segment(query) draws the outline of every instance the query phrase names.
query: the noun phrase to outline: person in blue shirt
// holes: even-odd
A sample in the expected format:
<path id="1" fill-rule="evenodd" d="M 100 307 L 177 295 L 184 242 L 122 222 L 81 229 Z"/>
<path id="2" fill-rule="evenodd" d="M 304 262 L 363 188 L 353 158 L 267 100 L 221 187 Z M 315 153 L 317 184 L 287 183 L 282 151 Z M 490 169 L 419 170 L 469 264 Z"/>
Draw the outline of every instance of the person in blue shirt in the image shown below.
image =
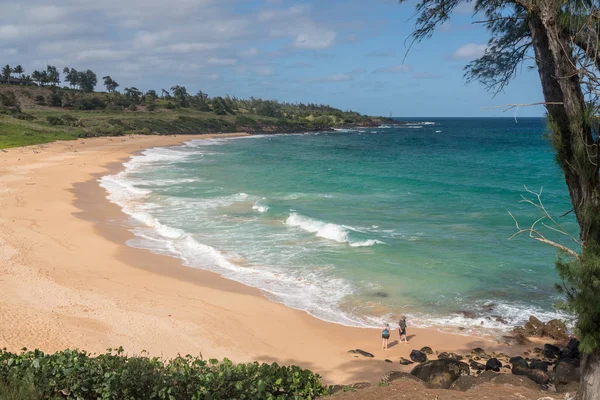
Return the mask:
<path id="1" fill-rule="evenodd" d="M 383 349 L 387 349 L 388 347 L 388 341 L 390 337 L 390 327 L 388 323 L 386 323 L 382 331 L 383 347 Z"/>

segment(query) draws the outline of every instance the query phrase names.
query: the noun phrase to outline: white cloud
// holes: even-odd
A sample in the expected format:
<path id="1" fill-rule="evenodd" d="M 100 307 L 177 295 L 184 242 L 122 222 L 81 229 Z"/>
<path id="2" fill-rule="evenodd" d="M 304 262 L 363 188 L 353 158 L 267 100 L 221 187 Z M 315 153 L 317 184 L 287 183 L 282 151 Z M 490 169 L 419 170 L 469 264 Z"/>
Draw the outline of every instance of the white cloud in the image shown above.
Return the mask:
<path id="1" fill-rule="evenodd" d="M 404 73 L 412 71 L 412 66 L 407 64 L 401 64 L 389 67 L 384 67 L 378 68 L 373 71 L 375 73 L 387 73 L 391 74 Z"/>
<path id="2" fill-rule="evenodd" d="M 30 21 L 38 23 L 44 23 L 49 22 L 54 23 L 58 22 L 64 18 L 67 14 L 67 10 L 53 5 L 47 6 L 36 6 L 29 9 L 29 13 Z"/>
<path id="3" fill-rule="evenodd" d="M 213 50 L 217 49 L 221 47 L 219 44 L 215 43 L 175 43 L 177 44 L 169 45 L 169 49 L 175 52 L 179 52 L 183 53 L 203 51 Z"/>
<path id="4" fill-rule="evenodd" d="M 451 58 L 457 60 L 472 60 L 482 56 L 485 52 L 487 46 L 485 44 L 467 43 L 456 50 L 452 53 Z"/>
<path id="5" fill-rule="evenodd" d="M 212 57 L 208 59 L 208 64 L 215 65 L 220 65 L 225 66 L 236 65 L 238 61 L 237 59 L 231 58 L 222 58 Z"/>
<path id="6" fill-rule="evenodd" d="M 316 29 L 317 30 L 303 32 L 297 35 L 295 40 L 293 46 L 300 49 L 311 49 L 315 50 L 324 49 L 331 47 L 334 43 L 336 37 L 336 33 L 332 31 L 323 31 Z"/>
<path id="7" fill-rule="evenodd" d="M 253 47 L 251 48 L 250 48 L 241 52 L 240 54 L 243 56 L 248 57 L 254 57 L 258 55 L 259 53 L 258 49 L 254 47 Z"/>
<path id="8" fill-rule="evenodd" d="M 338 73 L 340 74 L 336 74 L 325 77 L 319 78 L 315 78 L 308 80 L 311 82 L 340 82 L 349 81 L 353 80 L 353 76 L 350 74 Z"/>

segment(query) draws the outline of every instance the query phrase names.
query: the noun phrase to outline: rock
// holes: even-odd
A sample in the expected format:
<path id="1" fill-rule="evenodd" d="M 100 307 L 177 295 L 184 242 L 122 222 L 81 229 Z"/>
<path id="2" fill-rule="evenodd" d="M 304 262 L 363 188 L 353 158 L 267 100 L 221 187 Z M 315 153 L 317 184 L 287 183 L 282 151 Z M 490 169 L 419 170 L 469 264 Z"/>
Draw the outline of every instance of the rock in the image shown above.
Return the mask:
<path id="1" fill-rule="evenodd" d="M 490 303 L 485 305 L 484 304 L 483 309 L 488 312 L 489 312 L 493 311 L 496 306 L 496 304 L 492 303 Z"/>
<path id="2" fill-rule="evenodd" d="M 561 349 L 556 346 L 549 344 L 545 344 L 542 352 L 543 356 L 549 359 L 557 358 L 561 353 Z"/>
<path id="3" fill-rule="evenodd" d="M 349 350 L 348 353 L 353 354 L 357 353 L 356 352 L 355 350 Z"/>
<path id="4" fill-rule="evenodd" d="M 472 369 L 482 371 L 486 369 L 486 366 L 483 364 L 477 362 L 473 360 L 471 360 L 469 364 Z"/>
<path id="5" fill-rule="evenodd" d="M 356 349 L 355 352 L 356 353 L 361 355 L 365 357 L 373 358 L 374 356 L 373 354 L 359 349 Z"/>
<path id="6" fill-rule="evenodd" d="M 527 377 L 507 374 L 497 374 L 497 377 L 492 381 L 496 384 L 513 385 L 511 386 L 530 388 L 528 389 L 538 390 L 539 386 L 534 382 Z"/>
<path id="7" fill-rule="evenodd" d="M 510 339 L 520 345 L 525 345 L 529 343 L 530 343 L 530 341 L 528 337 L 529 336 L 524 328 L 520 327 L 515 327 L 512 331 L 512 335 L 510 336 L 505 336 L 504 338 Z"/>
<path id="8" fill-rule="evenodd" d="M 416 350 L 412 350 L 410 354 L 410 359 L 415 362 L 422 363 L 427 361 L 427 355 L 424 353 L 420 351 Z"/>
<path id="9" fill-rule="evenodd" d="M 570 383 L 575 382 L 579 382 L 581 377 L 580 372 L 580 361 L 575 359 L 562 359 L 556 364 L 554 369 L 555 375 L 554 379 L 557 390 L 561 393 L 563 393 L 562 389 Z"/>
<path id="10" fill-rule="evenodd" d="M 344 390 L 345 386 L 341 385 L 333 385 L 329 386 L 329 391 L 330 395 L 332 395 L 336 393 L 340 392 Z"/>
<path id="11" fill-rule="evenodd" d="M 502 363 L 496 358 L 492 358 L 488 360 L 485 366 L 485 370 L 489 370 L 497 372 L 500 372 L 500 368 L 502 368 Z"/>
<path id="12" fill-rule="evenodd" d="M 521 357 L 519 356 L 515 356 L 517 357 L 511 357 L 509 360 L 510 363 L 514 366 L 521 366 L 527 368 L 529 368 L 529 366 L 528 362 Z"/>
<path id="13" fill-rule="evenodd" d="M 384 361 L 389 363 L 393 363 L 391 360 L 387 359 L 384 360 Z"/>
<path id="14" fill-rule="evenodd" d="M 580 358 L 579 347 L 580 341 L 575 338 L 571 338 L 573 339 L 570 339 L 565 349 L 563 349 L 561 358 L 567 358 L 578 359 Z"/>
<path id="15" fill-rule="evenodd" d="M 525 332 L 528 336 L 540 337 L 543 335 L 544 331 L 544 323 L 542 322 L 534 316 L 530 316 L 529 320 L 528 321 L 524 326 Z"/>
<path id="16" fill-rule="evenodd" d="M 549 383 L 549 378 L 547 374 L 543 371 L 535 369 L 531 369 L 523 366 L 517 365 L 512 367 L 512 374 L 517 375 L 525 376 L 530 379 L 534 382 L 540 385 Z"/>
<path id="17" fill-rule="evenodd" d="M 548 371 L 548 366 L 551 365 L 547 362 L 541 360 L 535 359 L 534 359 L 530 361 L 529 365 L 530 369 L 537 369 L 543 371 L 547 373 Z"/>
<path id="18" fill-rule="evenodd" d="M 487 355 L 483 349 L 479 348 L 476 348 L 471 351 L 471 354 L 474 356 L 482 357 L 482 358 L 487 356 Z"/>
<path id="19" fill-rule="evenodd" d="M 415 376 L 409 373 L 397 371 L 392 371 L 383 375 L 381 382 L 386 383 L 390 383 L 390 382 L 402 379 L 406 379 L 423 384 L 426 384 L 422 380 Z"/>
<path id="20" fill-rule="evenodd" d="M 477 317 L 476 313 L 469 311 L 458 311 L 455 313 L 461 315 L 465 318 L 471 319 L 475 319 Z"/>
<path id="21" fill-rule="evenodd" d="M 504 317 L 500 316 L 492 316 L 492 319 L 493 317 L 495 321 L 503 324 L 506 325 L 508 324 L 508 322 Z"/>
<path id="22" fill-rule="evenodd" d="M 538 347 L 537 347 L 533 349 L 533 352 L 537 354 L 541 354 L 543 353 L 543 349 L 542 349 Z"/>
<path id="23" fill-rule="evenodd" d="M 415 362 L 406 359 L 402 357 L 401 356 L 399 363 L 402 365 L 410 365 L 414 363 Z"/>
<path id="24" fill-rule="evenodd" d="M 454 381 L 450 387 L 451 390 L 463 391 L 463 392 L 471 390 L 485 382 L 480 379 L 480 376 L 472 376 L 461 376 L 455 381 Z"/>
<path id="25" fill-rule="evenodd" d="M 416 366 L 411 372 L 411 374 L 430 384 L 434 388 L 440 388 L 447 389 L 461 376 L 468 376 L 470 373 L 469 367 L 466 363 L 450 359 L 438 360 L 428 361 Z"/>
<path id="26" fill-rule="evenodd" d="M 545 324 L 543 331 L 543 335 L 551 338 L 557 340 L 568 340 L 567 329 L 565 323 L 559 320 L 555 319 Z"/>
<path id="27" fill-rule="evenodd" d="M 389 297 L 389 294 L 384 292 L 375 292 L 372 294 L 374 297 L 385 298 Z"/>
<path id="28" fill-rule="evenodd" d="M 463 360 L 463 357 L 462 356 L 455 353 L 441 352 L 443 353 L 439 353 L 437 357 L 439 359 L 454 359 L 459 361 Z"/>
<path id="29" fill-rule="evenodd" d="M 426 354 L 427 355 L 431 355 L 433 354 L 433 350 L 430 347 L 426 346 L 420 349 L 421 352 Z"/>
<path id="30" fill-rule="evenodd" d="M 580 387 L 580 382 L 570 382 L 567 384 L 558 386 L 557 384 L 556 389 L 558 393 L 574 393 L 579 391 Z"/>

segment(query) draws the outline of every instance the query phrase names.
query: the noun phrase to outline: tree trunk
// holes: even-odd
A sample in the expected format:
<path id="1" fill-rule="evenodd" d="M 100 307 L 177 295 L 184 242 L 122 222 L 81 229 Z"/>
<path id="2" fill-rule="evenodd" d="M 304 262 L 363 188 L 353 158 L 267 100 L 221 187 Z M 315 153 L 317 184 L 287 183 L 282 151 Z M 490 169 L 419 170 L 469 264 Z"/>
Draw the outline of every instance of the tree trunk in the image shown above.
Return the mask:
<path id="1" fill-rule="evenodd" d="M 584 354 L 581 363 L 581 388 L 579 394 L 579 398 L 583 400 L 600 400 L 600 349 L 596 349 L 592 354 Z"/>

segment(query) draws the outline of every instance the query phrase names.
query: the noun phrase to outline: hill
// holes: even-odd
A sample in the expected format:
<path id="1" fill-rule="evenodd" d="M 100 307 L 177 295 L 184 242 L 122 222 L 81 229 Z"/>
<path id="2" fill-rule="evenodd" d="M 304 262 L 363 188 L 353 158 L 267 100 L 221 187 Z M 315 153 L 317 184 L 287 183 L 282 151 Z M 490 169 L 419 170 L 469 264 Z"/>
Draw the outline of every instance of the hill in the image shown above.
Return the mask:
<path id="1" fill-rule="evenodd" d="M 211 98 L 201 92 L 193 96 L 188 94 L 184 87 L 174 86 L 172 95 L 164 90 L 160 98 L 154 90 L 143 93 L 135 88 L 127 88 L 123 94 L 116 92 L 88 92 L 67 88 L 27 85 L 0 85 L 0 148 L 4 148 L 95 136 L 116 136 L 130 134 L 195 134 L 245 131 L 253 133 L 278 132 L 286 133 L 324 130 L 352 126 L 377 126 L 384 123 L 394 123 L 389 119 L 364 116 L 356 112 L 340 110 L 329 106 L 310 104 L 293 104 L 261 99 L 239 99 L 227 96 Z"/>

